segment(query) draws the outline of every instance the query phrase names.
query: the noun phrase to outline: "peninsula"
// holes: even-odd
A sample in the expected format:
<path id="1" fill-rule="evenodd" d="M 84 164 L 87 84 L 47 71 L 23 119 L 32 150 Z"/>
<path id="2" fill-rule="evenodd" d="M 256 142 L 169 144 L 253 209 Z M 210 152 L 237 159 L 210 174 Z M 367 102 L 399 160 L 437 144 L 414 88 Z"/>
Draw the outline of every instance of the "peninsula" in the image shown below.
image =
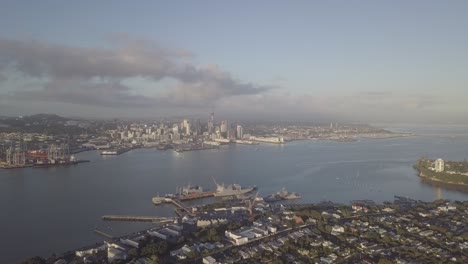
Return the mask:
<path id="1" fill-rule="evenodd" d="M 449 184 L 466 186 L 468 187 L 468 161 L 445 161 L 441 159 L 433 160 L 422 158 L 413 166 L 418 172 L 419 176 L 430 180 Z"/>

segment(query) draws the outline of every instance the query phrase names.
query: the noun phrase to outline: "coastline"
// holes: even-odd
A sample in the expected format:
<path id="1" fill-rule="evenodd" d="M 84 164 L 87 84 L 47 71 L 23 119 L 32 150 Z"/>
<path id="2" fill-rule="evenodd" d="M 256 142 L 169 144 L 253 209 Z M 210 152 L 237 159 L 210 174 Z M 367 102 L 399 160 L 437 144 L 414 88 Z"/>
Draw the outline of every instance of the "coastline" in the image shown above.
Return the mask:
<path id="1" fill-rule="evenodd" d="M 462 187 L 466 188 L 467 193 L 468 191 L 468 184 L 465 184 L 461 182 L 456 182 L 446 181 L 435 178 L 430 177 L 425 175 L 424 173 L 419 170 L 418 171 L 418 176 L 423 179 L 426 180 L 438 183 L 446 184 L 451 186 L 455 186 Z"/>

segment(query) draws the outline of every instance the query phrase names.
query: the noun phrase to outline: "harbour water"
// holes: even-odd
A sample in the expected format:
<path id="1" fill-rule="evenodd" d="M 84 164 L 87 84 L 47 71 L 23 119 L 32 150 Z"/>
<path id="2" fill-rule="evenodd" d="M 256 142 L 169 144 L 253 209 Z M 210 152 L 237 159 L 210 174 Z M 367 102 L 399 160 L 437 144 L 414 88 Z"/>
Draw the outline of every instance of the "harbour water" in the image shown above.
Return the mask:
<path id="1" fill-rule="evenodd" d="M 201 185 L 206 188 L 214 189 L 213 176 L 219 182 L 238 183 L 244 186 L 257 185 L 261 196 L 266 196 L 284 187 L 303 195 L 301 202 L 318 202 L 325 200 L 345 203 L 355 199 L 370 199 L 380 202 L 393 199 L 394 194 L 424 200 L 432 200 L 440 198 L 456 200 L 468 200 L 468 193 L 424 182 L 418 177 L 412 166 L 420 156 L 459 160 L 468 159 L 468 126 L 450 127 L 419 126 L 415 127 L 397 127 L 401 131 L 415 132 L 421 136 L 374 140 L 364 139 L 353 142 L 298 141 L 280 145 L 272 144 L 223 146 L 219 149 L 178 153 L 171 150 L 141 149 L 133 150 L 118 156 L 101 156 L 98 152 L 92 151 L 78 154 L 78 158 L 90 160 L 91 162 L 68 167 L 32 168 L 13 170 L 0 170 L 0 206 L 2 214 L 0 225 L 2 231 L 0 263 L 14 263 L 29 256 L 39 255 L 48 256 L 104 240 L 92 232 L 96 228 L 113 235 L 120 235 L 148 228 L 150 224 L 134 223 L 103 222 L 100 217 L 107 214 L 123 215 L 173 216 L 173 209 L 170 205 L 154 206 L 150 199 L 157 194 L 175 193 L 177 187 L 188 183 Z"/>

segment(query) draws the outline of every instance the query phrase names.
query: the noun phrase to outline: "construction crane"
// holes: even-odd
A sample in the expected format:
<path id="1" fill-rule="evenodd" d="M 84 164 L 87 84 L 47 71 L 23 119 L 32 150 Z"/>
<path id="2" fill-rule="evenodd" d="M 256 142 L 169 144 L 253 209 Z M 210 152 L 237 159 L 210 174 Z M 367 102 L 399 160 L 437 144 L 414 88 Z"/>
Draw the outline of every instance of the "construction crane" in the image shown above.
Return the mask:
<path id="1" fill-rule="evenodd" d="M 249 220 L 253 221 L 253 209 L 256 202 L 257 197 L 259 192 L 257 192 L 253 198 L 252 200 L 248 200 L 246 201 L 247 203 L 247 207 L 249 214 Z"/>

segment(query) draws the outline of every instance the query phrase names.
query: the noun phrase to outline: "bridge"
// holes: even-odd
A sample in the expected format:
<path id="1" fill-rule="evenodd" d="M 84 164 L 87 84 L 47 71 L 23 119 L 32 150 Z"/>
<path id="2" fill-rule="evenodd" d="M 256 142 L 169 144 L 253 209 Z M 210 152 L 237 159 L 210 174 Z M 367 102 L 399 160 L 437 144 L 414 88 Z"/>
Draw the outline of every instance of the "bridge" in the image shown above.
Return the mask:
<path id="1" fill-rule="evenodd" d="M 171 199 L 171 202 L 177 207 L 185 211 L 188 215 L 193 216 L 194 216 L 194 213 L 189 209 L 182 204 L 179 200 L 175 199 Z"/>

